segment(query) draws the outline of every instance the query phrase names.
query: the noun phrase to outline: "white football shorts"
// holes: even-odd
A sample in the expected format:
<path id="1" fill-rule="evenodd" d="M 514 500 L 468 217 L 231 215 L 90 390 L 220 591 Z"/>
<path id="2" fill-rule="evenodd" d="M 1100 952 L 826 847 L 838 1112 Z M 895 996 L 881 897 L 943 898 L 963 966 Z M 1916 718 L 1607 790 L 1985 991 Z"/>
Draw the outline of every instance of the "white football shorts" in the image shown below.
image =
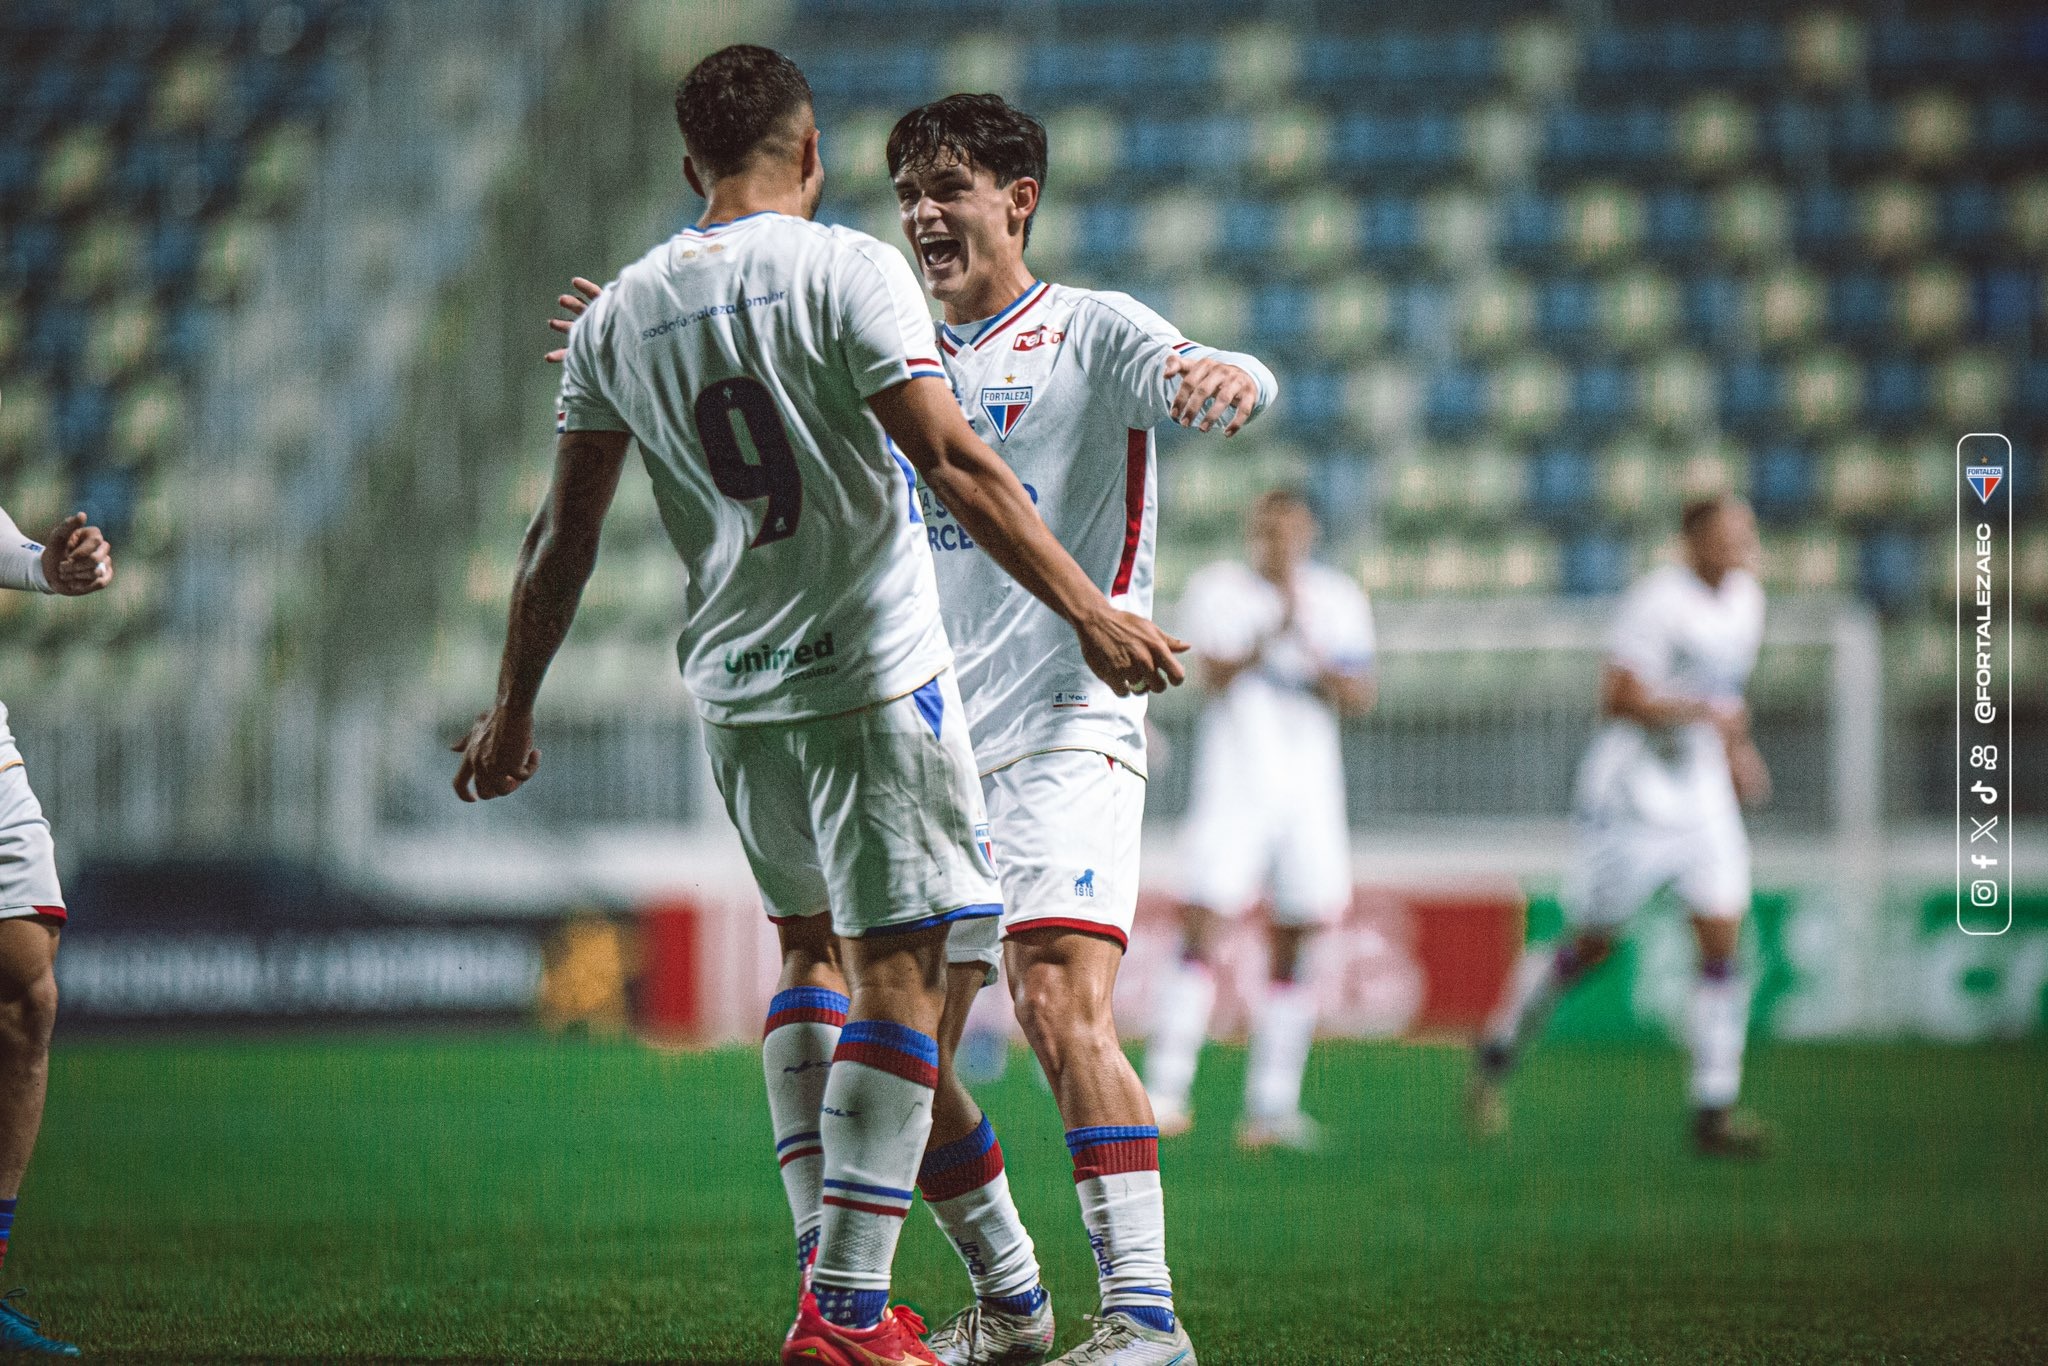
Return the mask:
<path id="1" fill-rule="evenodd" d="M 1232 919 L 1243 915 L 1270 889 L 1273 922 L 1293 926 L 1327 925 L 1341 918 L 1352 901 L 1354 880 L 1351 846 L 1341 769 L 1332 764 L 1327 773 L 1299 772 L 1289 784 L 1238 782 L 1214 765 L 1196 768 L 1197 785 L 1182 839 L 1178 890 L 1183 901 Z"/>
<path id="2" fill-rule="evenodd" d="M 784 724 L 705 726 L 705 741 L 717 785 L 736 826 L 770 918 L 778 922 L 829 912 L 834 933 L 844 937 L 896 932 L 973 919 L 995 920 L 1003 909 L 988 848 L 987 820 L 966 718 L 950 669 L 912 693 L 848 713 Z"/>
<path id="3" fill-rule="evenodd" d="M 62 920 L 67 914 L 57 875 L 50 826 L 29 783 L 23 761 L 10 745 L 0 749 L 0 918 L 44 916 Z"/>
<path id="4" fill-rule="evenodd" d="M 1749 847 L 1740 816 L 1730 810 L 1691 825 L 1666 825 L 1625 818 L 1597 821 L 1580 815 L 1573 819 L 1573 847 L 1559 896 L 1568 924 L 1581 929 L 1617 929 L 1668 885 L 1693 916 L 1736 920 L 1748 911 L 1752 892 Z"/>
<path id="5" fill-rule="evenodd" d="M 1138 897 L 1146 780 L 1133 769 L 1098 751 L 1071 749 L 1029 755 L 987 775 L 982 781 L 1005 902 L 1000 935 L 1031 929 L 1064 928 L 1100 935 L 1127 947 Z M 984 963 L 992 970 L 1000 959 L 999 934 L 994 922 L 956 925 L 949 942 L 949 962 Z"/>

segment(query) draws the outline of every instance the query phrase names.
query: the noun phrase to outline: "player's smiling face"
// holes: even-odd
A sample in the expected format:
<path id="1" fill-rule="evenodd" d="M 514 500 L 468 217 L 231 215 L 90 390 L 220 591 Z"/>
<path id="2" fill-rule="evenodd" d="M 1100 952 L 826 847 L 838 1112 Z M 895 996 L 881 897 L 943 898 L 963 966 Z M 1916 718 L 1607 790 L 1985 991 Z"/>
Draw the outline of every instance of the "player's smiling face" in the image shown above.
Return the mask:
<path id="1" fill-rule="evenodd" d="M 966 318 L 984 316 L 982 296 L 993 290 L 1001 293 L 1022 270 L 1023 229 L 1037 203 L 1038 182 L 1024 176 L 1006 186 L 998 185 L 994 173 L 949 154 L 928 165 L 906 165 L 893 177 L 903 231 L 914 252 L 928 290 L 943 303 L 964 305 Z M 1014 294 L 1014 289 L 995 300 L 991 312 L 1007 303 Z"/>

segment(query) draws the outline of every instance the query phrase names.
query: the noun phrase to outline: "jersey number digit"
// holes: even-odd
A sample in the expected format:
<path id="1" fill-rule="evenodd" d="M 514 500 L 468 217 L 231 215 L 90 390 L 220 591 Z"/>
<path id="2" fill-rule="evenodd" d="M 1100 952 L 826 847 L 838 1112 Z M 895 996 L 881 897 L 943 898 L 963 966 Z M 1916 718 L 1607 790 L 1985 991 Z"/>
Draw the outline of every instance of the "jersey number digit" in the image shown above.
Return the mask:
<path id="1" fill-rule="evenodd" d="M 743 376 L 718 382 L 701 391 L 693 406 L 695 422 L 706 451 L 713 482 L 722 493 L 738 501 L 768 500 L 759 532 L 749 546 L 753 549 L 794 535 L 801 513 L 801 474 L 771 393 L 759 381 Z"/>

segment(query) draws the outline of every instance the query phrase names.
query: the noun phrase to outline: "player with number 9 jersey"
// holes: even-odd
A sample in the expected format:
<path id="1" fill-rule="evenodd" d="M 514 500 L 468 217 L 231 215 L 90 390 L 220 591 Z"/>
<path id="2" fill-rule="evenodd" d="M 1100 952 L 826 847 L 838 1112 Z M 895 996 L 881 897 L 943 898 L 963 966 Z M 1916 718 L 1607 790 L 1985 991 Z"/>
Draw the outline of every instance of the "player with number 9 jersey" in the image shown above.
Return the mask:
<path id="1" fill-rule="evenodd" d="M 837 714 L 908 693 L 947 668 L 951 655 L 941 623 L 931 557 L 912 493 L 912 473 L 864 401 L 913 377 L 944 377 L 919 286 L 899 253 L 854 230 L 765 211 L 706 228 L 687 228 L 631 265 L 594 302 L 569 335 L 557 422 L 564 430 L 630 430 L 640 445 L 662 521 L 688 572 L 685 625 L 677 647 L 684 678 L 707 720 L 728 725 L 799 720 Z"/>

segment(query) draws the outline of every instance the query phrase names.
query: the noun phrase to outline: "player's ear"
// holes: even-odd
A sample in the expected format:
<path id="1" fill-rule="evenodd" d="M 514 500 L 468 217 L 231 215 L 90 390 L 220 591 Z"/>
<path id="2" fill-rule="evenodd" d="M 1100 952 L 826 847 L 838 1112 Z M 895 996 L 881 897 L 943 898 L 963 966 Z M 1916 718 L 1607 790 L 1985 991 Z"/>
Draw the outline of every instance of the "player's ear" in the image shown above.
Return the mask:
<path id="1" fill-rule="evenodd" d="M 1010 196 L 1009 219 L 1016 231 L 1021 232 L 1035 211 L 1039 201 L 1040 185 L 1036 179 L 1021 175 L 1008 186 Z"/>
<path id="2" fill-rule="evenodd" d="M 702 181 L 692 158 L 686 154 L 683 163 L 683 171 L 686 181 L 692 190 L 701 198 L 708 200 L 709 196 L 708 191 Z"/>
<path id="3" fill-rule="evenodd" d="M 801 178 L 804 184 L 808 184 L 821 177 L 823 173 L 820 146 L 820 132 L 813 125 L 804 136 L 801 149 Z"/>

